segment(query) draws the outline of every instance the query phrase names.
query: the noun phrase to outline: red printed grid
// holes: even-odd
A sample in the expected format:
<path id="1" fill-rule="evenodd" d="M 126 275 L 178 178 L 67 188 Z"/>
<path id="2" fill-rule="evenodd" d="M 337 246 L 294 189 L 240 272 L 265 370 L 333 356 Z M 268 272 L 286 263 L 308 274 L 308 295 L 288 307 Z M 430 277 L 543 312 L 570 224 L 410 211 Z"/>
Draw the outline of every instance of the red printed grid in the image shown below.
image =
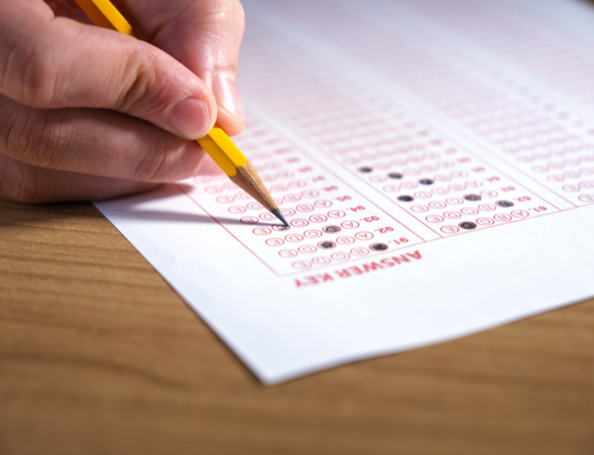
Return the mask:
<path id="1" fill-rule="evenodd" d="M 379 255 L 424 241 L 405 217 L 393 215 L 400 208 L 442 238 L 556 212 L 561 209 L 507 175 L 488 159 L 493 150 L 509 165 L 569 203 L 563 209 L 594 203 L 594 126 L 566 106 L 552 102 L 546 95 L 480 63 L 432 33 L 431 20 L 455 29 L 455 15 L 435 1 L 408 2 L 410 8 L 428 18 L 417 22 L 405 14 L 395 14 L 396 5 L 378 2 L 381 8 L 366 9 L 358 2 L 349 1 L 320 4 L 314 1 L 294 2 L 279 0 L 273 6 L 348 54 L 354 65 L 361 65 L 409 90 L 462 127 L 466 133 L 490 144 L 490 151 L 464 146 L 432 125 L 430 120 L 414 115 L 370 83 L 350 76 L 333 63 L 253 17 L 242 50 L 242 90 L 258 102 L 258 108 L 284 124 L 297 137 L 306 137 L 318 145 L 307 152 L 291 143 L 262 119 L 251 115 L 247 131 L 236 140 L 252 161 L 291 225 L 286 231 L 267 212 L 223 176 L 196 178 L 196 188 L 188 194 L 225 227 L 234 237 L 279 275 L 334 265 L 367 256 Z M 351 178 L 364 182 L 369 189 L 391 201 L 382 209 L 345 182 Z M 496 42 L 480 36 L 480 29 L 468 25 L 458 29 L 495 52 Z M 463 15 L 471 22 L 490 21 L 492 13 L 473 5 Z M 335 161 L 337 168 L 330 171 L 314 159 L 316 153 L 324 153 Z M 468 1 L 453 1 L 453 12 L 466 8 Z M 391 30 L 377 26 L 382 21 L 391 21 Z M 534 55 L 546 52 L 535 44 Z M 501 49 L 498 54 L 512 61 Z M 337 20 L 326 21 L 330 14 Z"/>
<path id="2" fill-rule="evenodd" d="M 457 146 L 430 126 L 421 122 L 372 96 L 362 100 L 352 96 L 355 92 L 361 96 L 362 91 L 347 81 L 342 84 L 328 82 L 330 78 L 319 79 L 320 67 L 314 72 L 312 60 L 305 52 L 294 48 L 280 38 L 269 44 L 260 42 L 246 46 L 252 72 L 246 85 L 267 108 L 318 142 L 323 150 L 335 157 L 340 164 L 438 234 L 442 236 L 491 226 L 557 211 L 556 207 L 503 174 L 493 166 L 470 151 Z M 274 70 L 278 83 L 264 87 L 259 81 L 263 73 Z M 293 87 L 298 83 L 304 87 L 316 87 L 312 94 L 307 90 L 297 93 Z M 333 112 L 341 112 L 345 116 L 338 116 Z"/>
<path id="3" fill-rule="evenodd" d="M 554 104 L 544 95 L 464 54 L 465 50 L 447 45 L 433 29 L 430 20 L 440 21 L 454 30 L 469 34 L 468 38 L 485 44 L 488 50 L 500 54 L 542 78 L 558 63 L 552 50 L 563 46 L 565 60 L 570 59 L 571 80 L 579 87 L 592 85 L 589 69 L 594 63 L 594 58 L 582 56 L 586 51 L 591 54 L 589 44 L 553 27 L 558 39 L 556 46 L 543 36 L 549 24 L 534 25 L 530 31 L 532 39 L 526 40 L 524 27 L 516 26 L 488 11 L 486 6 L 470 1 L 443 2 L 429 0 L 421 2 L 409 1 L 410 6 L 426 14 L 428 20 L 415 22 L 403 12 L 399 5 L 381 1 L 371 9 L 359 2 L 276 2 L 292 17 L 341 48 L 353 58 L 353 62 L 367 67 L 408 89 L 461 125 L 470 133 L 490 143 L 508 163 L 575 206 L 594 203 L 594 124 L 574 113 L 567 106 Z M 283 70 L 291 72 L 289 83 L 297 79 L 319 77 L 324 65 L 290 42 L 279 40 L 269 52 L 275 54 L 281 82 Z M 498 48 L 496 44 L 512 52 L 512 43 L 520 43 L 525 53 L 532 43 L 532 52 L 545 67 L 531 67 L 519 57 L 515 60 Z M 318 109 L 320 105 L 336 107 L 323 84 L 318 83 L 308 103 Z M 566 91 L 575 84 L 561 84 L 562 76 L 555 77 L 544 77 L 545 81 Z M 494 37 L 501 28 L 508 31 L 505 47 Z M 323 79 L 336 83 L 339 76 L 333 67 Z M 384 119 L 364 116 L 380 128 L 385 127 Z M 347 102 L 348 96 L 338 106 L 349 105 L 346 115 L 360 109 Z M 366 105 L 383 109 L 382 103 L 371 97 Z M 253 34 L 259 53 L 266 44 L 257 40 L 260 35 Z M 499 87 L 483 82 L 490 79 L 498 81 Z M 361 93 L 364 87 L 350 89 L 352 93 Z M 271 30 L 259 29 L 260 34 L 275 33 Z M 520 103 L 510 93 L 520 96 L 524 99 Z M 251 90 L 255 84 L 253 79 L 248 86 Z M 308 128 L 307 133 L 315 133 L 316 129 Z M 385 21 L 385 30 L 377 26 Z M 551 46 L 542 47 L 543 41 Z M 355 122 L 361 117 L 353 116 Z"/>
<path id="4" fill-rule="evenodd" d="M 374 204 L 299 148 L 281 137 L 272 126 L 250 115 L 249 121 L 250 127 L 237 141 L 238 146 L 246 153 L 290 225 L 287 229 L 269 212 L 223 175 L 194 177 L 193 189 L 185 192 L 233 236 L 278 275 L 283 275 L 340 264 L 364 257 L 372 257 L 423 242 L 421 238 L 393 217 Z"/>

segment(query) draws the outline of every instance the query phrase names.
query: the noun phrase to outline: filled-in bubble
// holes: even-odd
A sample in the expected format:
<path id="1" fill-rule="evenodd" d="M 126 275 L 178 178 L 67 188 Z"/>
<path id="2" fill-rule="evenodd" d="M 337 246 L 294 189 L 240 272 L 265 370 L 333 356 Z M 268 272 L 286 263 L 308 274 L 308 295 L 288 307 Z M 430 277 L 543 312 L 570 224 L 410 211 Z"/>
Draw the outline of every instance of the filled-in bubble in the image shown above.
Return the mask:
<path id="1" fill-rule="evenodd" d="M 470 230 L 474 229 L 478 226 L 473 222 L 466 221 L 464 222 L 460 222 L 458 226 L 463 229 Z"/>
<path id="2" fill-rule="evenodd" d="M 480 195 L 476 194 L 468 194 L 463 197 L 468 201 L 479 201 L 483 198 Z"/>
<path id="3" fill-rule="evenodd" d="M 400 173 L 394 172 L 390 173 L 389 172 L 388 176 L 393 179 L 400 179 L 404 176 Z"/>
<path id="4" fill-rule="evenodd" d="M 403 196 L 399 196 L 397 199 L 402 202 L 411 202 L 415 199 L 412 196 L 408 195 L 401 195 Z"/>
<path id="5" fill-rule="evenodd" d="M 326 249 L 330 249 L 335 247 L 336 245 L 334 242 L 330 241 L 323 241 L 318 244 L 318 246 L 321 248 Z"/>
<path id="6" fill-rule="evenodd" d="M 285 231 L 290 229 L 290 226 L 288 226 L 281 224 L 275 224 L 271 227 L 276 231 Z"/>
<path id="7" fill-rule="evenodd" d="M 509 207 L 511 207 L 515 204 L 513 202 L 505 200 L 501 200 L 496 202 L 497 205 L 504 208 Z"/>
<path id="8" fill-rule="evenodd" d="M 370 244 L 370 249 L 374 251 L 383 251 L 388 249 L 388 245 L 384 243 L 375 243 L 371 245 Z"/>
<path id="9" fill-rule="evenodd" d="M 325 226 L 322 230 L 326 233 L 332 234 L 337 233 L 341 231 L 341 228 L 337 226 L 333 225 L 328 225 L 330 226 Z"/>

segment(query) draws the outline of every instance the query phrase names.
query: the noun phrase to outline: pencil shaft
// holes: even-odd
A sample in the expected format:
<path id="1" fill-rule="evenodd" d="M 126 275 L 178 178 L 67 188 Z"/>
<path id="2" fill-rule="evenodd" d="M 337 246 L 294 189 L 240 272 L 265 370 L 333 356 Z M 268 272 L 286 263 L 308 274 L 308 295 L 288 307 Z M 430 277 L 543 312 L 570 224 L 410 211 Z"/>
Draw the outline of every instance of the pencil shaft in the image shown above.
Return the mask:
<path id="1" fill-rule="evenodd" d="M 256 171 L 251 162 L 248 159 L 245 167 L 238 166 L 236 175 L 229 178 L 237 185 L 249 194 L 268 210 L 272 211 L 278 208 L 275 202 L 270 195 Z"/>

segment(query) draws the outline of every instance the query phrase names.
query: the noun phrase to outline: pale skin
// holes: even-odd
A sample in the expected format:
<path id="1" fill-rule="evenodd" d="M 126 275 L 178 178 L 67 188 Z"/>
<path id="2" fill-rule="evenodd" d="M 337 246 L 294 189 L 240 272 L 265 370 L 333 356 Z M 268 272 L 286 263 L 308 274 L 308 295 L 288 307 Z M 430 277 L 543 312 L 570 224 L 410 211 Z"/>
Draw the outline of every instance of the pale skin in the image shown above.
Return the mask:
<path id="1" fill-rule="evenodd" d="M 238 0 L 112 0 L 144 41 L 94 26 L 72 0 L 1 0 L 0 5 L 0 197 L 23 202 L 35 203 L 70 200 L 97 200 L 148 190 L 164 183 L 191 177 L 199 171 L 204 153 L 195 140 L 205 135 L 216 123 L 230 135 L 238 134 L 245 126 L 244 114 L 236 83 L 238 53 L 244 27 L 243 10 Z"/>

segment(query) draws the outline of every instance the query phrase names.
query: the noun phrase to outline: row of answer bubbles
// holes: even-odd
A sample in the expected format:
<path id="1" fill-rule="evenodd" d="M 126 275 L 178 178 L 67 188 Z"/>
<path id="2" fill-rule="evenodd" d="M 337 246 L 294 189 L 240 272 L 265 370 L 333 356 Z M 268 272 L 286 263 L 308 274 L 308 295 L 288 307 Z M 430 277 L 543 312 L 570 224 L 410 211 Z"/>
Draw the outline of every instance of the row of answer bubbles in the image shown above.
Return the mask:
<path id="1" fill-rule="evenodd" d="M 268 189 L 270 193 L 279 192 L 283 192 L 291 189 L 295 190 L 307 186 L 307 182 L 303 180 L 293 180 L 286 183 L 279 183 L 271 185 Z M 209 185 L 204 187 L 203 191 L 210 194 L 214 194 L 219 193 L 225 190 L 236 190 L 237 186 L 232 182 L 226 182 L 219 185 Z M 304 197 L 316 197 L 305 191 L 300 193 Z M 246 197 L 237 197 L 242 199 Z"/>
<path id="2" fill-rule="evenodd" d="M 299 212 L 305 213 L 314 211 L 316 208 L 327 208 L 332 206 L 332 202 L 325 200 L 318 200 L 314 205 L 310 204 L 298 204 L 295 209 L 289 208 L 280 208 L 281 212 L 288 217 L 292 216 Z M 241 214 L 247 212 L 247 210 L 261 210 L 263 209 L 262 205 L 256 202 L 251 202 L 244 206 L 235 205 L 228 208 L 228 212 L 234 214 Z M 329 218 L 340 218 L 346 216 L 345 212 L 341 210 L 332 210 L 326 213 Z M 267 219 L 261 215 L 259 215 L 261 219 Z"/>
<path id="3" fill-rule="evenodd" d="M 464 182 L 447 184 L 447 186 L 438 186 L 419 192 L 420 193 L 430 195 L 443 195 L 448 194 L 451 192 L 460 192 L 475 189 L 483 186 L 482 182 L 473 180 Z M 410 190 L 415 189 L 419 186 L 414 182 L 405 182 L 401 184 L 388 184 L 381 187 L 382 191 L 389 193 L 395 193 L 400 192 L 403 190 Z M 486 196 L 491 193 L 485 193 Z M 491 190 L 482 190 L 485 191 L 493 191 Z"/>
<path id="4" fill-rule="evenodd" d="M 430 178 L 422 178 L 415 182 L 406 182 L 402 185 L 409 188 L 413 188 L 417 186 L 417 183 L 421 185 L 433 185 L 435 182 L 435 180 Z M 393 172 L 383 176 L 374 176 L 375 178 L 371 180 L 375 182 L 380 182 L 384 181 L 388 178 L 399 180 L 403 178 L 404 174 L 397 172 Z M 362 167 L 358 169 L 361 172 L 371 172 L 373 168 L 367 167 Z M 477 181 L 473 181 L 477 186 L 481 186 L 482 182 Z"/>
<path id="5" fill-rule="evenodd" d="M 515 205 L 509 201 L 499 201 L 496 205 L 485 203 L 481 204 L 476 207 L 464 207 L 459 211 L 448 211 L 443 213 L 444 218 L 459 218 L 463 215 L 475 215 L 482 211 L 492 211 L 497 210 L 497 206 L 501 208 L 509 208 Z M 423 205 L 415 205 L 411 207 L 411 211 L 418 213 L 429 212 L 430 207 Z M 437 209 L 446 207 L 446 204 L 434 204 L 431 208 Z"/>
<path id="6" fill-rule="evenodd" d="M 492 211 L 497 210 L 497 206 L 493 204 L 487 203 L 483 203 L 475 207 L 464 207 L 459 211 L 463 214 L 468 215 L 472 215 L 477 214 L 481 211 Z M 442 209 L 448 206 L 447 204 L 440 201 L 436 201 L 425 205 L 418 204 L 410 207 L 411 211 L 418 213 L 428 212 L 431 209 Z M 499 205 L 499 207 L 510 207 L 513 205 Z"/>
<path id="7" fill-rule="evenodd" d="M 370 248 L 360 247 L 354 248 L 347 252 L 336 252 L 328 256 L 316 256 L 309 259 L 305 259 L 292 262 L 292 267 L 296 269 L 302 269 L 309 268 L 316 265 L 327 265 L 335 261 L 344 261 L 354 257 L 360 257 L 369 255 L 373 251 L 384 251 L 388 249 L 388 245 L 381 243 L 370 245 Z M 292 249 L 279 250 L 279 255 L 284 258 L 293 258 L 304 252 Z M 306 254 L 312 254 L 309 250 Z"/>
<path id="8" fill-rule="evenodd" d="M 512 212 L 512 215 L 506 214 L 498 214 L 492 217 L 482 217 L 472 221 L 466 221 L 460 222 L 457 226 L 445 225 L 440 227 L 440 231 L 445 234 L 454 234 L 459 232 L 462 230 L 473 230 L 480 226 L 486 227 L 494 225 L 496 222 L 503 223 L 509 222 L 515 219 L 521 219 L 526 218 L 530 215 L 527 211 L 519 210 Z M 438 217 L 437 219 L 429 217 L 427 221 L 435 223 L 443 222 L 444 218 Z"/>
<path id="9" fill-rule="evenodd" d="M 471 202 L 475 202 L 482 201 L 483 197 L 495 197 L 499 194 L 495 191 L 487 190 L 482 192 L 479 194 L 466 194 L 461 198 L 457 197 L 453 197 L 447 198 L 445 202 L 448 204 L 457 205 L 463 204 L 465 200 Z M 404 194 L 395 198 L 401 202 L 411 202 L 415 200 L 415 198 L 422 199 L 428 199 L 434 196 L 434 194 L 422 191 L 418 191 L 412 196 L 409 194 Z M 512 203 L 508 201 L 497 201 L 496 204 L 499 205 L 503 203 Z M 433 203 L 438 203 L 441 201 L 435 201 Z"/>
<path id="10" fill-rule="evenodd" d="M 288 234 L 282 238 L 278 237 L 266 238 L 265 243 L 270 246 L 282 246 L 285 242 L 294 243 L 298 243 L 303 241 L 306 239 L 312 239 L 322 237 L 323 232 L 318 230 L 308 230 L 300 234 Z M 354 236 L 340 236 L 332 240 L 323 241 L 328 243 L 317 245 L 322 248 L 332 248 L 336 246 L 336 244 L 343 245 L 349 245 L 355 243 L 356 240 L 367 241 L 374 238 L 374 233 L 367 231 L 361 231 L 354 234 Z M 272 229 L 263 227 L 261 228 L 254 228 L 254 234 L 261 236 L 266 236 L 272 234 Z"/>
<path id="11" fill-rule="evenodd" d="M 529 216 L 529 212 L 522 210 L 513 210 L 510 215 L 502 213 L 496 215 L 492 218 L 484 217 L 479 219 L 484 221 L 478 224 L 493 224 L 493 220 L 498 221 L 508 221 L 514 218 L 525 218 Z M 439 215 L 430 215 L 425 218 L 426 221 L 432 223 L 440 223 L 447 219 L 457 219 L 461 218 L 461 214 L 457 212 L 446 212 L 443 216 Z"/>
<path id="12" fill-rule="evenodd" d="M 309 216 L 308 219 L 294 219 L 290 221 L 290 226 L 298 228 L 302 228 L 312 223 L 323 223 L 331 219 L 335 219 L 344 218 L 347 214 L 343 211 L 335 210 L 330 212 L 326 215 L 318 214 Z M 250 216 L 241 217 L 240 222 L 244 224 L 256 224 L 260 222 L 260 220 L 265 221 L 276 221 L 276 217 L 269 212 L 263 212 L 258 216 L 260 217 Z M 353 229 L 359 226 L 359 223 L 355 221 L 346 221 L 340 224 L 344 229 Z M 288 217 L 295 215 L 295 211 L 291 209 L 281 209 L 281 212 Z"/>

